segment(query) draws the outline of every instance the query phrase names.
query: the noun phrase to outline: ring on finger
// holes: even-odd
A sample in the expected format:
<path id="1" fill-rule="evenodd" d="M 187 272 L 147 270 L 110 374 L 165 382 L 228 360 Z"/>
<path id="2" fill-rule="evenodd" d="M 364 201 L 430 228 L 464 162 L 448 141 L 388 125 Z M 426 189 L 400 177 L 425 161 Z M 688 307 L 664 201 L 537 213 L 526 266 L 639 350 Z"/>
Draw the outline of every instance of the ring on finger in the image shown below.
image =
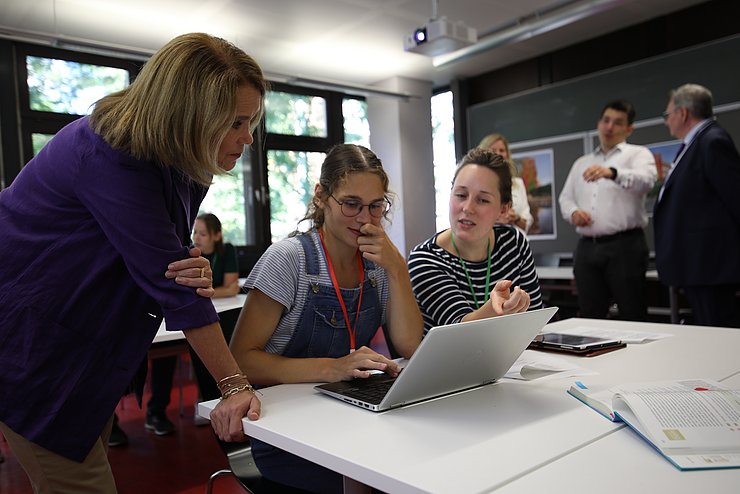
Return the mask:
<path id="1" fill-rule="evenodd" d="M 200 269 L 200 277 L 202 278 L 206 276 L 204 276 L 205 274 L 205 269 L 206 268 L 202 267 Z"/>

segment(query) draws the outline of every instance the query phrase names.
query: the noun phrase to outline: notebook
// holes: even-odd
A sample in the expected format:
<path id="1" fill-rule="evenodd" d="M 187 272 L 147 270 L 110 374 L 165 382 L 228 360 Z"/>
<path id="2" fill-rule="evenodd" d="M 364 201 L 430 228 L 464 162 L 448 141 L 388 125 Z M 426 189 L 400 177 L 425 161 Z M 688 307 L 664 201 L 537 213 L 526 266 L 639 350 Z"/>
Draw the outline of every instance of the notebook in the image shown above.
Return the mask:
<path id="1" fill-rule="evenodd" d="M 503 376 L 556 312 L 557 306 L 515 314 L 435 327 L 429 331 L 400 374 L 396 378 L 383 374 L 376 374 L 368 378 L 317 385 L 315 389 L 330 396 L 362 408 L 378 412 L 493 383 Z"/>

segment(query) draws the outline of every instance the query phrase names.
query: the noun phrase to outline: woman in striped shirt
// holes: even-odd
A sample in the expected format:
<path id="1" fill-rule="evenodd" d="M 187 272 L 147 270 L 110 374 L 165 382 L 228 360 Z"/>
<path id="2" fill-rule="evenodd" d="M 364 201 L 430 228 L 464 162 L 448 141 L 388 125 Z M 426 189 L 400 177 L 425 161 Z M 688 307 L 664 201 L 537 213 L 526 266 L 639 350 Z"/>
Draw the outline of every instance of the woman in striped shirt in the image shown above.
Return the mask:
<path id="1" fill-rule="evenodd" d="M 468 152 L 459 165 L 454 176 L 449 210 L 451 228 L 438 233 L 413 249 L 408 261 L 412 287 L 423 316 L 426 331 L 435 326 L 519 312 L 543 307 L 538 280 L 531 251 L 525 235 L 517 229 L 507 225 L 496 225 L 497 219 L 511 207 L 511 175 L 506 162 L 500 155 L 478 148 Z"/>

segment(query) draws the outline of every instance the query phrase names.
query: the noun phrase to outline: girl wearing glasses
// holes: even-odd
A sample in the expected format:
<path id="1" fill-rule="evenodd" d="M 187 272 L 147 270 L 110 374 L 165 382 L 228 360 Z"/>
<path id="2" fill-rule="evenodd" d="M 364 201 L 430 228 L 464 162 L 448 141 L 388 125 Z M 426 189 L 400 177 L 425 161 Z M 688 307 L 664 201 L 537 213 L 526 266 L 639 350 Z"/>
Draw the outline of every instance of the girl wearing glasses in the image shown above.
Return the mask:
<path id="1" fill-rule="evenodd" d="M 498 218 L 509 210 L 512 200 L 511 184 L 512 178 L 508 165 L 502 156 L 487 150 L 477 148 L 468 152 L 458 166 L 454 176 L 449 206 L 450 229 L 438 233 L 413 249 L 409 257 L 409 266 L 413 288 L 424 318 L 425 331 L 436 326 L 537 309 L 543 306 L 540 289 L 531 251 L 525 235 L 518 229 L 511 226 L 498 224 Z"/>
<path id="2" fill-rule="evenodd" d="M 384 231 L 382 221 L 389 211 L 388 178 L 379 159 L 367 148 L 349 143 L 332 147 L 322 164 L 320 178 L 304 220 L 311 220 L 312 229 L 271 245 L 254 267 L 244 286 L 250 290 L 231 343 L 232 352 L 253 383 L 263 385 L 286 383 L 335 381 L 369 377 L 374 370 L 397 376 L 400 369 L 398 364 L 366 347 L 380 326 L 386 324 L 392 344 L 401 356 L 409 358 L 421 341 L 423 322 L 413 294 L 405 261 Z M 256 463 L 264 477 L 272 481 L 318 492 L 342 492 L 342 480 L 340 475 L 259 441 L 252 440 L 252 450 Z"/>

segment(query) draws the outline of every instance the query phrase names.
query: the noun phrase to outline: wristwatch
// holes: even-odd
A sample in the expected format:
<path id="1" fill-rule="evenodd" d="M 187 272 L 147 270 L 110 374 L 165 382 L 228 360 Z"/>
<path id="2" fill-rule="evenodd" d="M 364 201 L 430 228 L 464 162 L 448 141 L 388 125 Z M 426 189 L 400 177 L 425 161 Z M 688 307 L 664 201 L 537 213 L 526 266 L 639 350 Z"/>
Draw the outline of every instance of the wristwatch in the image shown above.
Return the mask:
<path id="1" fill-rule="evenodd" d="M 618 174 L 617 169 L 613 167 L 609 167 L 613 175 L 611 178 L 612 180 L 616 180 Z"/>

